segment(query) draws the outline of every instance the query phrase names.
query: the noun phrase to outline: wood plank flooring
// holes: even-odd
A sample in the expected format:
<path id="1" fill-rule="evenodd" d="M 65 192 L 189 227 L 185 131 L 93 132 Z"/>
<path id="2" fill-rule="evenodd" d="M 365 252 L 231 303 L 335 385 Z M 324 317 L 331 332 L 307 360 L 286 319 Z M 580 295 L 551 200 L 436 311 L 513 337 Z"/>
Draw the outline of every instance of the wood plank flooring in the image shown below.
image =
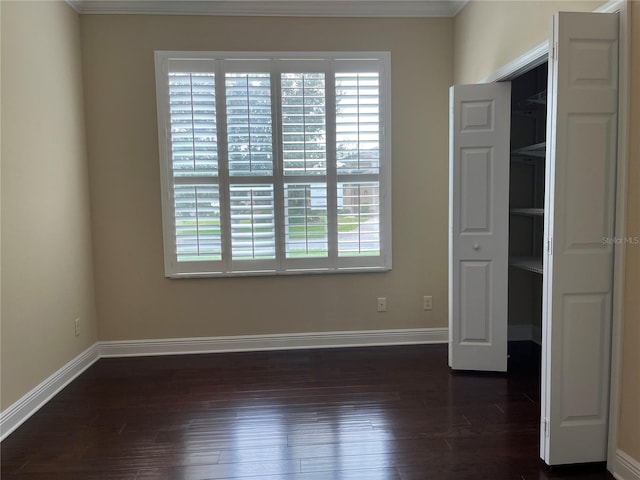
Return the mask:
<path id="1" fill-rule="evenodd" d="M 539 386 L 536 349 L 520 346 L 512 357 L 509 375 L 452 374 L 447 367 L 446 345 L 409 346 L 106 359 L 99 360 L 3 442 L 1 446 L 1 480 L 196 480 L 233 478 L 250 480 L 386 480 L 461 479 L 520 480 L 568 478 L 589 480 L 612 479 L 601 465 L 567 469 L 547 469 L 538 458 Z"/>

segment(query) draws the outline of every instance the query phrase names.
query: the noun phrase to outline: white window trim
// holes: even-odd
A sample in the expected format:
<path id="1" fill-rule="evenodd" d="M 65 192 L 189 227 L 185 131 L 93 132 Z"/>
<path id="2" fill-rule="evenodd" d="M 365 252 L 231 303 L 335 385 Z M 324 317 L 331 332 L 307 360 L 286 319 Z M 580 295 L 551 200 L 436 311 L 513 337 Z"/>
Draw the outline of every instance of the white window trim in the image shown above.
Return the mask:
<path id="1" fill-rule="evenodd" d="M 161 187 L 165 278 L 188 278 L 331 273 L 378 272 L 391 270 L 392 265 L 391 176 L 391 91 L 390 52 L 215 52 L 155 51 L 155 65 Z M 220 261 L 177 262 L 175 255 L 175 234 L 173 188 L 175 180 L 173 176 L 171 152 L 171 136 L 169 130 L 168 83 L 163 80 L 167 77 L 169 61 L 179 61 L 189 65 L 189 59 L 197 60 L 192 71 L 203 71 L 201 59 L 211 59 L 214 63 L 236 61 L 244 67 L 255 68 L 242 60 L 269 60 L 271 65 L 267 71 L 273 72 L 272 66 L 284 65 L 287 61 L 294 60 L 298 66 L 307 59 L 311 65 L 320 61 L 331 62 L 334 67 L 329 73 L 353 72 L 355 67 L 359 69 L 369 61 L 380 73 L 380 160 L 378 178 L 379 183 L 380 223 L 380 256 L 340 257 L 337 265 L 337 252 L 330 250 L 328 256 L 334 260 L 333 266 L 319 265 L 313 258 L 287 259 L 278 246 L 284 242 L 283 233 L 276 230 L 276 261 L 246 260 L 247 269 L 237 269 L 244 261 L 234 261 L 225 257 Z M 335 168 L 328 167 L 331 162 L 335 163 L 334 149 L 327 148 L 327 185 L 343 181 L 359 181 L 365 179 L 355 175 L 338 175 Z M 281 132 L 274 126 L 273 141 L 275 158 L 279 156 L 275 150 L 281 150 Z M 336 224 L 337 206 L 328 204 L 327 209 L 328 219 Z M 284 177 L 274 171 L 274 193 L 279 194 L 278 185 L 282 185 Z M 335 144 L 335 129 L 327 129 L 327 146 Z M 226 180 L 221 174 L 216 182 L 222 192 Z M 328 93 L 335 79 L 331 79 L 326 88 Z M 334 99 L 335 91 L 327 95 L 327 100 Z M 272 98 L 274 114 L 276 109 L 277 99 Z M 282 216 L 276 203 L 275 216 Z M 323 67 L 318 71 L 328 71 Z"/>

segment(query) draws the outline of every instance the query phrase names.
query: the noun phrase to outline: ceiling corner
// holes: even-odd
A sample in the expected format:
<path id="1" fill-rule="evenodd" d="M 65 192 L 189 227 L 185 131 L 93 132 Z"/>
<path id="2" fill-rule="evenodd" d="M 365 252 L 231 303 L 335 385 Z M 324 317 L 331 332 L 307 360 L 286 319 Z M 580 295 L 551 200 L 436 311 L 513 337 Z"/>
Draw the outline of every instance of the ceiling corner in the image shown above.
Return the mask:
<path id="1" fill-rule="evenodd" d="M 470 1 L 471 0 L 458 0 L 460 1 L 452 2 L 452 6 L 451 17 L 454 17 L 458 15 Z"/>
<path id="2" fill-rule="evenodd" d="M 66 3 L 79 14 L 83 13 L 82 10 L 82 5 L 81 0 L 65 0 Z"/>

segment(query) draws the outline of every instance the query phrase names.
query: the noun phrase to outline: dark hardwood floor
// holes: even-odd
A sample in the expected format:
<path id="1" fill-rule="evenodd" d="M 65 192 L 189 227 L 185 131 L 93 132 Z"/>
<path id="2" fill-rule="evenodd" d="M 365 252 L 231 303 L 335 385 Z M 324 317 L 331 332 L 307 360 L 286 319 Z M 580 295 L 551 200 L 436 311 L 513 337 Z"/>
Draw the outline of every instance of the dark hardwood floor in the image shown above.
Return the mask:
<path id="1" fill-rule="evenodd" d="M 97 362 L 5 440 L 1 446 L 1 480 L 146 480 L 173 479 L 196 480 L 230 478 L 259 480 L 354 480 L 491 479 L 537 480 L 561 478 L 588 479 L 611 479 L 601 465 L 575 469 L 548 470 L 538 459 L 539 386 L 536 349 L 523 356 L 523 348 L 514 349 L 509 375 L 452 374 L 447 367 L 446 345 L 409 346 L 106 359 Z"/>

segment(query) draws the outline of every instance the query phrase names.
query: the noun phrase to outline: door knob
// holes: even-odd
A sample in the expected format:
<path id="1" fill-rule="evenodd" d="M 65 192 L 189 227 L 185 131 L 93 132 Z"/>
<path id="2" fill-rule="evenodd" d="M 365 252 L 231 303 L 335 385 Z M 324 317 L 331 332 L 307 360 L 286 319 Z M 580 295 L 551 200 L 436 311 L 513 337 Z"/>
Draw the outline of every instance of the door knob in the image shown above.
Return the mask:
<path id="1" fill-rule="evenodd" d="M 479 250 L 480 249 L 480 245 L 476 243 L 473 245 L 473 249 L 475 250 Z"/>

